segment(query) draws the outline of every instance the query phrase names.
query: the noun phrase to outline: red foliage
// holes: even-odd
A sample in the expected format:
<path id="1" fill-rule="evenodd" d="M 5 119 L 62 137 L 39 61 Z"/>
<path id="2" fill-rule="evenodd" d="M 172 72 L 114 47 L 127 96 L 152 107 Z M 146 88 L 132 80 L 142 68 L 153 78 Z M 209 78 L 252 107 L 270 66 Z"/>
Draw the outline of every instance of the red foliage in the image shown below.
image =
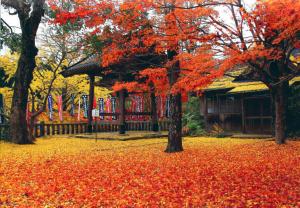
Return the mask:
<path id="1" fill-rule="evenodd" d="M 0 207 L 7 207 L 166 207 L 299 207 L 300 188 L 300 146 L 299 142 L 291 142 L 284 146 L 274 146 L 271 141 L 253 140 L 222 140 L 209 138 L 205 139 L 186 139 L 186 149 L 183 153 L 168 155 L 163 152 L 164 144 L 158 140 L 127 142 L 111 142 L 84 140 L 60 139 L 38 141 L 37 145 L 24 147 L 6 146 L 1 146 L 0 187 Z M 161 152 L 156 151 L 161 148 Z"/>
<path id="2" fill-rule="evenodd" d="M 150 79 L 170 68 L 176 61 L 180 62 L 181 69 L 179 81 L 171 86 L 167 86 L 166 78 L 154 79 L 156 87 L 166 92 L 182 92 L 191 91 L 203 88 L 212 82 L 216 77 L 221 76 L 227 71 L 239 64 L 250 63 L 251 67 L 255 64 L 259 71 L 269 60 L 280 60 L 286 64 L 288 57 L 289 46 L 298 46 L 297 34 L 300 29 L 300 2 L 292 0 L 273 1 L 258 1 L 256 5 L 249 9 L 238 1 L 232 0 L 224 0 L 220 6 L 216 3 L 206 5 L 204 1 L 191 1 L 187 2 L 182 0 L 164 0 L 152 1 L 140 0 L 108 1 L 96 3 L 84 0 L 76 0 L 73 12 L 60 10 L 56 7 L 51 7 L 57 10 L 56 22 L 62 24 L 76 21 L 92 29 L 91 35 L 97 35 L 101 41 L 107 41 L 102 53 L 102 65 L 107 66 L 124 58 L 141 53 L 149 53 L 150 48 L 157 53 L 164 54 L 168 51 L 176 51 L 177 57 L 170 62 L 163 63 L 159 66 L 153 66 Z M 218 11 L 219 6 L 225 10 L 230 19 L 226 21 Z M 192 5 L 199 6 L 186 8 Z"/>
<path id="3" fill-rule="evenodd" d="M 166 5 L 171 2 L 159 1 L 149 1 L 141 0 L 135 1 L 127 0 L 117 3 L 113 1 L 108 1 L 104 4 L 100 3 L 92 3 L 88 1 L 77 1 L 72 12 L 61 10 L 57 8 L 56 23 L 65 24 L 69 21 L 77 21 L 81 24 L 85 22 L 85 26 L 93 29 L 90 35 L 97 35 L 101 41 L 105 41 L 109 40 L 107 44 L 103 49 L 101 58 L 103 66 L 108 66 L 119 61 L 124 58 L 141 53 L 149 53 L 149 49 L 153 47 L 153 52 L 159 53 L 163 55 L 168 50 L 177 50 L 179 55 L 177 58 L 183 60 L 182 66 L 188 66 L 184 62 L 183 58 L 187 52 L 181 50 L 180 47 L 190 50 L 198 46 L 199 42 L 209 38 L 209 35 L 199 35 L 199 25 L 204 17 L 214 13 L 211 8 L 196 8 L 189 12 L 175 8 L 172 10 L 166 9 L 162 9 L 162 5 Z M 169 87 L 168 81 L 167 72 L 173 62 L 162 63 L 161 66 L 156 66 L 151 69 L 146 69 L 141 72 L 141 76 L 149 78 L 147 85 L 150 81 L 155 84 L 156 90 L 162 94 L 179 91 L 186 92 L 202 86 L 206 86 L 215 75 L 210 75 L 210 71 L 214 70 L 214 67 L 208 68 L 208 66 L 213 66 L 213 57 L 211 54 L 209 59 L 203 56 L 203 50 L 196 50 L 188 58 L 191 63 L 195 63 L 194 67 L 189 66 L 182 74 L 183 78 L 176 85 Z M 174 6 L 178 6 L 183 7 L 186 3 L 183 1 L 176 1 Z M 121 85 L 128 85 L 127 88 L 131 88 L 137 83 L 124 83 Z M 120 83 L 117 83 L 114 89 L 120 89 Z M 206 64 L 206 69 L 199 68 L 199 66 Z M 104 29 L 103 28 L 105 22 L 109 22 Z M 193 79 L 188 80 L 189 77 L 193 77 Z M 200 28 L 205 29 L 206 25 Z M 197 51 L 201 51 L 200 55 Z M 201 78 L 200 82 L 197 78 Z"/>

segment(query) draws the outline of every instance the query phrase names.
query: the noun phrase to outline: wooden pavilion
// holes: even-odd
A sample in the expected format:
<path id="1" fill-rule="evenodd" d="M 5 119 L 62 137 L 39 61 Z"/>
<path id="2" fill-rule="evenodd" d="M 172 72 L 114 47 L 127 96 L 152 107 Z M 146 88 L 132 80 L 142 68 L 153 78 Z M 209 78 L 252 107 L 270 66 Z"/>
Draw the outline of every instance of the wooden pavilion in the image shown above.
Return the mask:
<path id="1" fill-rule="evenodd" d="M 109 66 L 105 67 L 100 66 L 101 61 L 98 57 L 93 56 L 64 70 L 61 74 L 66 78 L 76 75 L 82 75 L 84 74 L 89 76 L 90 83 L 89 94 L 88 119 L 88 131 L 92 133 L 92 122 L 93 120 L 92 115 L 94 95 L 94 90 L 95 86 L 99 86 L 109 88 L 113 86 L 116 81 L 122 82 L 123 81 L 127 82 L 134 81 L 136 75 L 139 71 L 143 69 L 157 66 L 162 63 L 165 59 L 163 56 L 151 53 L 135 55 L 129 58 L 124 58 L 117 63 Z M 128 94 L 128 92 L 124 89 L 117 92 L 117 97 L 119 101 L 119 113 L 100 113 L 99 117 L 100 116 L 115 116 L 118 118 L 119 126 L 119 134 L 125 134 L 126 128 L 125 115 L 150 115 L 152 119 L 152 131 L 158 131 L 158 120 L 156 111 L 155 98 L 155 93 L 152 89 L 150 93 L 151 97 L 151 112 L 126 112 L 125 107 L 125 99 Z M 101 77 L 101 81 L 99 83 L 95 83 L 95 77 Z"/>
<path id="2" fill-rule="evenodd" d="M 224 132 L 226 134 L 249 134 L 272 135 L 274 132 L 273 126 L 274 115 L 271 102 L 271 95 L 266 85 L 258 81 L 250 81 L 244 78 L 243 75 L 244 67 L 239 70 L 235 70 L 221 78 L 214 81 L 209 87 L 204 90 L 203 94 L 200 98 L 201 102 L 201 112 L 204 118 L 207 131 L 211 131 L 217 128 Z M 290 81 L 290 86 L 292 87 L 300 84 L 300 75 Z"/>

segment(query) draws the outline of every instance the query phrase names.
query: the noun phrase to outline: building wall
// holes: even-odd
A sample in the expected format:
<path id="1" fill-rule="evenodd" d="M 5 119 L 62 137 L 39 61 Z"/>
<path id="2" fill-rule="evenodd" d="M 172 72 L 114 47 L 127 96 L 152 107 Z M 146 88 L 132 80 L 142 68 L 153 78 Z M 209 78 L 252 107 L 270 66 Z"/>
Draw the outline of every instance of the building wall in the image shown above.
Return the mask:
<path id="1" fill-rule="evenodd" d="M 208 93 L 201 99 L 202 107 L 201 111 L 206 121 L 206 125 L 207 131 L 214 131 L 218 129 L 227 133 L 236 133 L 259 134 L 272 134 L 272 112 L 270 99 L 271 100 L 269 95 L 265 93 L 251 94 L 226 94 Z"/>

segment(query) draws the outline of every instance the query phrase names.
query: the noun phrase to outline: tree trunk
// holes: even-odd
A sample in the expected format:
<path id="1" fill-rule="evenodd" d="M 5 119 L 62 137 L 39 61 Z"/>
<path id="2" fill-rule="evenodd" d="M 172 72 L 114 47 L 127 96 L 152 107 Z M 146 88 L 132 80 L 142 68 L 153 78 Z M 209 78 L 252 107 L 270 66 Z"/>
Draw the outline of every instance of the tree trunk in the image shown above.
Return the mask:
<path id="1" fill-rule="evenodd" d="M 29 86 L 32 80 L 33 75 L 33 71 L 35 67 L 35 57 L 37 53 L 37 49 L 36 49 L 34 44 L 27 44 L 33 46 L 30 48 L 22 50 L 17 69 L 15 76 L 14 94 L 13 95 L 11 112 L 10 127 L 11 139 L 13 143 L 20 144 L 28 144 L 32 143 L 32 138 L 28 135 L 28 131 L 26 117 L 26 111 L 28 99 L 28 92 Z"/>
<path id="2" fill-rule="evenodd" d="M 21 41 L 21 51 L 17 69 L 15 75 L 14 92 L 12 102 L 10 122 L 10 127 L 11 141 L 18 144 L 27 144 L 32 143 L 31 139 L 28 135 L 28 131 L 26 119 L 26 111 L 28 99 L 28 90 L 33 77 L 33 71 L 36 66 L 35 58 L 38 52 L 38 50 L 35 45 L 35 41 L 36 35 L 41 19 L 44 14 L 44 0 L 40 0 L 29 3 L 21 2 L 17 2 L 20 4 L 10 4 L 15 1 L 4 1 L 4 4 L 10 7 L 17 7 L 16 10 L 17 10 L 21 28 L 22 32 Z"/>
<path id="3" fill-rule="evenodd" d="M 183 151 L 182 140 L 182 107 L 181 94 L 177 93 L 173 95 L 171 93 L 170 98 L 170 119 L 168 138 L 168 143 L 165 152 L 170 153 Z M 179 77 L 180 72 L 180 68 L 179 61 L 178 61 L 170 68 L 168 73 L 169 81 L 171 87 L 175 84 Z M 174 51 L 168 51 L 168 59 L 171 60 L 174 58 L 177 53 Z"/>
<path id="4" fill-rule="evenodd" d="M 125 97 L 126 91 L 127 90 L 123 89 L 119 91 L 119 105 L 120 109 L 119 122 L 119 134 L 124 134 L 126 133 L 126 129 L 125 114 Z"/>
<path id="5" fill-rule="evenodd" d="M 154 84 L 152 83 L 150 83 L 150 89 L 151 93 L 150 91 L 151 103 L 151 111 L 152 127 L 152 131 L 157 132 L 159 131 L 158 118 L 157 111 L 156 100 Z"/>
<path id="6" fill-rule="evenodd" d="M 275 114 L 275 140 L 277 144 L 284 144 L 286 140 L 287 134 L 286 135 L 287 125 L 287 120 L 286 118 L 288 101 L 289 83 L 290 82 L 286 81 L 279 84 L 273 88 L 272 93 L 274 102 Z"/>
<path id="7" fill-rule="evenodd" d="M 174 152 L 178 152 L 183 151 L 182 140 L 182 111 L 181 98 L 181 94 L 177 93 L 176 95 L 170 95 L 170 120 L 168 138 L 168 144 L 166 150 L 164 151 L 170 153 Z"/>

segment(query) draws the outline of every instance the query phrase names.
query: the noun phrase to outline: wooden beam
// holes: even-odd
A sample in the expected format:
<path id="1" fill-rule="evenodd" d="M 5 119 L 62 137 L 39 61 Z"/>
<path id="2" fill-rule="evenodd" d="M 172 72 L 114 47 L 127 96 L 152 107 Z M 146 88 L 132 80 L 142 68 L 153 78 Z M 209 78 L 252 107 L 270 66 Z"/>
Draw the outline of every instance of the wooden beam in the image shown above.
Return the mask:
<path id="1" fill-rule="evenodd" d="M 94 95 L 94 90 L 95 84 L 94 86 L 95 80 L 95 76 L 89 76 L 90 80 L 89 93 L 89 98 L 88 115 L 88 132 L 91 133 L 92 131 L 92 123 L 93 119 L 92 114 L 93 107 Z"/>
<path id="2" fill-rule="evenodd" d="M 245 108 L 244 104 L 245 98 L 244 100 L 244 95 L 242 95 L 241 100 L 241 106 L 242 110 L 241 108 L 242 112 L 242 133 L 246 134 L 244 133 L 246 133 L 246 129 L 245 116 Z"/>
<path id="3" fill-rule="evenodd" d="M 150 116 L 153 114 L 150 112 L 126 112 L 126 110 L 124 114 L 127 115 L 137 115 L 135 116 L 139 115 L 142 116 L 142 115 L 146 116 Z M 119 116 L 122 114 L 120 113 L 99 113 L 100 116 Z"/>

